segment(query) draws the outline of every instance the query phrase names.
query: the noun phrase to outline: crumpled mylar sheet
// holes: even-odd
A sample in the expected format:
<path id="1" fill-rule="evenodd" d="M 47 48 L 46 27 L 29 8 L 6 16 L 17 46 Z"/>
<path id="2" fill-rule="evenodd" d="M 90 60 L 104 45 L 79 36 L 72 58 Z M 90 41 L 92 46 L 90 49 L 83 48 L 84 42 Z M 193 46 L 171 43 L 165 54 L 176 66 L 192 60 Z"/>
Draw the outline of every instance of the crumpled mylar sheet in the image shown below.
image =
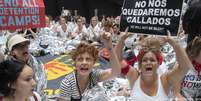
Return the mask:
<path id="1" fill-rule="evenodd" d="M 112 80 L 111 80 L 99 83 L 99 84 L 91 89 L 88 90 L 84 92 L 82 99 L 82 101 L 131 101 L 131 97 L 130 99 L 129 95 L 127 96 L 125 96 L 125 94 L 120 94 L 120 92 L 124 89 L 125 89 L 125 93 L 127 94 L 128 93 L 130 94 L 129 84 L 127 80 L 123 78 L 117 78 Z"/>

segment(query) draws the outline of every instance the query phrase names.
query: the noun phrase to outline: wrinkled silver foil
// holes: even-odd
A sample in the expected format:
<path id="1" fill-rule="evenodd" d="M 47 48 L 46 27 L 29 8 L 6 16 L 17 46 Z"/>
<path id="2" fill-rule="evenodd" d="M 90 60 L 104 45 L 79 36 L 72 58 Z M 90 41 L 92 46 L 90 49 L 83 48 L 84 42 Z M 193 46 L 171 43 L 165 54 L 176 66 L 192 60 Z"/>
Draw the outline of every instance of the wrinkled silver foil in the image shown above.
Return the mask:
<path id="1" fill-rule="evenodd" d="M 128 96 L 118 95 L 118 91 L 119 93 L 122 88 L 126 88 L 130 85 L 128 85 L 128 81 L 122 78 L 117 78 L 115 79 L 103 82 L 100 83 L 91 89 L 88 90 L 84 92 L 82 99 L 82 101 L 131 101 L 131 98 Z M 127 89 L 128 94 L 130 91 L 130 89 Z"/>

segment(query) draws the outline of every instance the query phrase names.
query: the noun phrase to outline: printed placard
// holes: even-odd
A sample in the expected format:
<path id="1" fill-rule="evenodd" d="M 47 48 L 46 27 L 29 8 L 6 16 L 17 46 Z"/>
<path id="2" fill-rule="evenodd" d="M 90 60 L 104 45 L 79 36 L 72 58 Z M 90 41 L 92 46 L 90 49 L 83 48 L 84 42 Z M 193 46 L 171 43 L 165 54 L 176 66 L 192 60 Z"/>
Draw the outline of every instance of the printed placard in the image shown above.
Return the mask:
<path id="1" fill-rule="evenodd" d="M 0 0 L 0 30 L 3 29 L 9 29 L 26 28 L 43 27 L 45 26 L 45 8 L 43 0 Z"/>
<path id="2" fill-rule="evenodd" d="M 166 35 L 166 30 L 169 30 L 173 36 L 176 36 L 178 32 L 180 19 L 181 15 L 183 0 L 125 0 L 124 3 L 124 5 L 122 9 L 121 22 L 121 31 L 125 31 L 123 30 L 127 27 L 129 27 L 129 32 L 142 33 L 156 35 Z"/>

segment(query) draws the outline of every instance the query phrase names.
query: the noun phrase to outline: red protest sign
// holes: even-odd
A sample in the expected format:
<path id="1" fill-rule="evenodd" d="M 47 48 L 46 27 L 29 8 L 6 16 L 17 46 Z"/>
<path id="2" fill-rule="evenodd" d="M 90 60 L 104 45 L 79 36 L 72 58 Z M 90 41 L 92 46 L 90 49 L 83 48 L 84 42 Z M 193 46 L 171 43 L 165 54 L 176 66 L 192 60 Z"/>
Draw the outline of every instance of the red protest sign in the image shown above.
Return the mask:
<path id="1" fill-rule="evenodd" d="M 26 28 L 43 27 L 45 26 L 45 7 L 43 1 L 44 0 L 0 0 L 0 30 L 5 29 L 9 29 Z"/>

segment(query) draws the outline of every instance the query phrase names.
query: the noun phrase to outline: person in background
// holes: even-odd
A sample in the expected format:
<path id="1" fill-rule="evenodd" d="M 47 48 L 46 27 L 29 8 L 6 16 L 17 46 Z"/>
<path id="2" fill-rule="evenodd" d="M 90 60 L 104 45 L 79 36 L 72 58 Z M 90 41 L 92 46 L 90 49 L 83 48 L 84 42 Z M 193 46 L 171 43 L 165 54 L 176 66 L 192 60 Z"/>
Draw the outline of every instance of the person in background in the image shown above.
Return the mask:
<path id="1" fill-rule="evenodd" d="M 99 37 L 100 39 L 100 34 L 102 30 L 101 29 L 100 22 L 99 24 L 98 17 L 96 16 L 94 16 L 91 18 L 90 25 L 88 28 L 89 38 L 89 40 L 94 41 L 100 40 Z"/>
<path id="2" fill-rule="evenodd" d="M 111 35 L 113 35 L 112 39 L 113 43 L 117 43 L 118 38 L 119 40 L 120 34 L 120 28 L 119 24 L 113 24 L 112 28 L 113 30 L 113 34 Z"/>
<path id="3" fill-rule="evenodd" d="M 57 36 L 60 36 L 58 37 L 66 39 L 70 38 L 70 31 L 68 27 L 67 21 L 66 21 L 65 17 L 60 16 L 59 23 L 60 24 L 57 28 L 57 34 L 58 32 Z"/>
<path id="4" fill-rule="evenodd" d="M 86 20 L 86 17 L 82 17 L 83 23 L 83 24 L 87 29 L 89 26 L 89 25 Z"/>
<path id="5" fill-rule="evenodd" d="M 106 20 L 103 24 L 103 31 L 113 33 L 113 29 L 112 28 L 113 24 L 112 20 L 108 19 L 110 20 Z"/>
<path id="6" fill-rule="evenodd" d="M 0 63 L 0 82 L 0 93 L 2 94 L 0 97 L 0 101 L 41 101 L 40 95 L 34 91 L 34 90 L 36 83 L 34 79 L 33 78 L 34 73 L 33 72 L 32 68 L 24 63 L 18 61 L 12 60 L 7 60 Z"/>
<path id="7" fill-rule="evenodd" d="M 86 28 L 83 24 L 83 20 L 81 16 L 79 16 L 78 18 L 77 16 L 76 22 L 76 26 L 73 30 L 72 35 L 71 35 L 73 39 L 82 40 L 86 40 L 88 37 L 88 32 Z"/>
<path id="8" fill-rule="evenodd" d="M 115 20 L 115 24 L 119 24 L 120 25 L 121 16 L 120 18 L 120 16 L 116 16 Z"/>
<path id="9" fill-rule="evenodd" d="M 201 85 L 201 78 L 200 80 L 201 76 L 201 37 L 195 37 L 194 40 L 193 40 L 187 45 L 186 50 L 187 53 L 193 65 L 193 68 L 190 69 L 183 79 L 183 82 L 182 80 L 180 87 L 181 85 L 181 89 L 180 91 L 183 96 L 188 100 L 192 100 L 192 99 L 196 101 L 200 99 L 201 99 L 201 86 L 198 85 Z M 178 88 L 180 88 L 179 86 Z M 192 78 L 189 78 L 190 77 Z"/>
<path id="10" fill-rule="evenodd" d="M 173 87 L 177 90 L 176 93 L 181 93 L 183 97 L 189 101 L 199 101 L 201 98 L 201 78 L 201 38 L 201 1 L 199 0 L 192 0 L 192 1 L 183 18 L 183 28 L 185 33 L 188 34 L 188 37 L 186 51 L 193 65 L 191 69 L 188 71 L 183 79 L 184 80 L 179 81 L 178 85 L 175 87 Z M 180 66 L 179 64 L 178 66 Z"/>
<path id="11" fill-rule="evenodd" d="M 33 70 L 34 76 L 34 78 L 37 84 L 35 90 L 41 95 L 42 99 L 46 99 L 46 94 L 45 96 L 44 89 L 46 88 L 47 84 L 47 75 L 44 67 L 41 61 L 38 60 L 30 54 L 28 49 L 30 42 L 28 39 L 26 39 L 20 35 L 13 35 L 15 36 L 10 36 L 7 40 L 6 45 L 8 52 L 5 57 L 5 60 L 13 60 L 23 62 L 31 66 Z"/>
<path id="12" fill-rule="evenodd" d="M 186 35 L 187 34 L 188 34 L 187 43 L 191 42 L 196 36 L 201 36 L 201 28 L 200 23 L 201 25 L 201 18 L 200 20 L 201 14 L 201 1 L 199 0 L 189 0 L 190 2 L 189 7 L 186 11 L 183 17 L 182 22 L 183 29 Z"/>
<path id="13" fill-rule="evenodd" d="M 75 71 L 67 75 L 62 81 L 60 87 L 60 94 L 59 101 L 80 101 L 82 97 L 82 94 L 86 91 L 84 90 L 90 89 L 95 86 L 99 82 L 111 79 L 115 77 L 120 74 L 120 64 L 117 57 L 112 45 L 111 34 L 112 33 L 105 32 L 102 34 L 102 38 L 105 46 L 106 47 L 109 49 L 110 53 L 110 61 L 111 65 L 109 66 L 112 68 L 104 70 L 96 69 L 95 70 L 94 66 L 98 59 L 98 51 L 96 47 L 87 43 L 80 43 L 76 49 L 72 54 L 72 59 L 74 60 L 75 64 Z"/>
<path id="14" fill-rule="evenodd" d="M 39 34 L 40 32 L 39 36 L 42 35 L 48 35 L 53 36 L 57 36 L 56 29 L 56 25 L 54 25 L 53 26 L 52 21 L 50 16 L 45 16 L 45 24 L 46 26 L 42 28 L 40 28 Z"/>

